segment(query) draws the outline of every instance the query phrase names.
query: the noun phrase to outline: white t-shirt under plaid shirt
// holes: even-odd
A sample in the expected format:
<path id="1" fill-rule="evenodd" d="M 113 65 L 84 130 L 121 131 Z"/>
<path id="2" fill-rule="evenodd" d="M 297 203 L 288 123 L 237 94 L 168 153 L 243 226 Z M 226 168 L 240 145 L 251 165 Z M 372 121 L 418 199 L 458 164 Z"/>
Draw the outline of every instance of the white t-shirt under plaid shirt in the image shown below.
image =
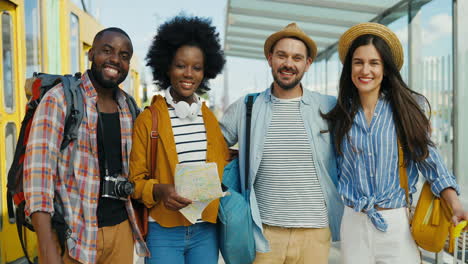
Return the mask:
<path id="1" fill-rule="evenodd" d="M 268 225 L 285 227 L 310 228 L 323 228 L 328 226 L 327 210 L 317 174 L 309 140 L 300 111 L 300 98 L 288 99 L 280 99 L 272 96 L 273 101 L 272 108 L 273 116 L 266 135 L 262 157 L 254 185 L 262 222 Z"/>

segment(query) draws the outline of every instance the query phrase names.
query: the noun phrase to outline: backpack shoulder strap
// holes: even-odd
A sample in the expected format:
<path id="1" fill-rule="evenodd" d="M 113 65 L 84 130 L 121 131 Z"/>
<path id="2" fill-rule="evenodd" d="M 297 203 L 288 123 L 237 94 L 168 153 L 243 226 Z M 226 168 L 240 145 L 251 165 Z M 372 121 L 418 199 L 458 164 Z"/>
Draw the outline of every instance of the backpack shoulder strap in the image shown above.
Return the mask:
<path id="1" fill-rule="evenodd" d="M 246 141 L 245 164 L 245 178 L 246 178 L 244 182 L 245 184 L 245 190 L 249 191 L 249 179 L 248 174 L 249 176 L 250 162 L 250 143 L 251 121 L 252 111 L 253 105 L 254 103 L 259 94 L 260 93 L 250 93 L 252 94 L 248 94 L 245 98 L 246 110 Z"/>
<path id="2" fill-rule="evenodd" d="M 252 104 L 256 101 L 257 97 L 261 94 L 259 93 L 249 93 L 249 95 L 248 93 L 244 99 L 245 104 L 249 104 L 248 103 L 249 98 L 252 98 Z"/>
<path id="3" fill-rule="evenodd" d="M 125 92 L 123 92 L 126 98 L 126 102 L 129 108 L 129 110 L 132 116 L 133 121 L 135 121 L 137 117 L 140 113 L 140 109 L 137 104 L 134 98 Z"/>
<path id="4" fill-rule="evenodd" d="M 69 144 L 73 140 L 77 139 L 78 135 L 78 130 L 84 115 L 84 108 L 83 95 L 80 87 L 81 79 L 76 76 L 68 75 L 63 76 L 59 76 L 60 80 L 61 80 L 67 104 L 67 108 L 65 121 L 64 132 L 64 138 L 61 145 L 61 150 L 65 149 Z"/>
<path id="5" fill-rule="evenodd" d="M 22 249 L 27 261 L 29 264 L 33 264 L 29 256 L 26 243 L 27 239 L 26 236 L 26 232 L 22 232 L 24 231 L 24 227 L 21 223 L 21 220 L 24 219 L 24 211 L 18 210 L 20 209 L 19 207 L 16 211 L 17 215 L 16 216 L 16 223 L 17 231 Z"/>

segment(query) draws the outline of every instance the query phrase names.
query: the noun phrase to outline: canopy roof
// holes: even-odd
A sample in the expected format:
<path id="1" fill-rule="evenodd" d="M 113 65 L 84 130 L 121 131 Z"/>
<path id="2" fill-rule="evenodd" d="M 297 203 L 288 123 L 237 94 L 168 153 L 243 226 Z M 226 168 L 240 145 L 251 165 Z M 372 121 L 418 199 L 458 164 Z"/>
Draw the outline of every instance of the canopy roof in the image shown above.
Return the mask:
<path id="1" fill-rule="evenodd" d="M 397 9 L 408 0 L 394 0 L 270 0 L 228 0 L 225 42 L 225 52 L 227 56 L 233 56 L 258 59 L 264 59 L 263 52 L 264 42 L 268 36 L 292 22 L 296 22 L 300 28 L 314 40 L 318 47 L 318 59 L 323 58 L 326 54 L 337 42 L 341 34 L 353 25 L 363 22 L 372 21 L 379 22 L 387 14 L 392 14 L 391 10 Z"/>

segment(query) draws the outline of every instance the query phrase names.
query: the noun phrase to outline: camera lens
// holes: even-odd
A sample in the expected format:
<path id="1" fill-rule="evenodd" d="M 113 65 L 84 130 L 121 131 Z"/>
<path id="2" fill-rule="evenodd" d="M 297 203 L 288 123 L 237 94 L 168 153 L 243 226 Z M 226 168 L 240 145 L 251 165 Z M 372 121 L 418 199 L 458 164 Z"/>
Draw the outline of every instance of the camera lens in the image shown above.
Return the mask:
<path id="1" fill-rule="evenodd" d="M 127 181 L 123 182 L 120 182 L 116 183 L 115 187 L 115 191 L 118 197 L 126 197 L 130 195 L 134 192 L 134 187 L 132 183 Z"/>

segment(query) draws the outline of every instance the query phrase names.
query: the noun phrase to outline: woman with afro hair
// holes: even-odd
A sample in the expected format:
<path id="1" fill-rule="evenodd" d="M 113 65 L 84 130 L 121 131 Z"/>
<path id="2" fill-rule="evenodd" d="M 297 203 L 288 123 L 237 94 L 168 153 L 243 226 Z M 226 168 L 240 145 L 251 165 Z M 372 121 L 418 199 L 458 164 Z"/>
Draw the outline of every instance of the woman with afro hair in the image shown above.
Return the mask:
<path id="1" fill-rule="evenodd" d="M 229 157 L 228 149 L 215 116 L 196 94 L 201 95 L 209 90 L 208 80 L 216 77 L 221 71 L 225 63 L 224 55 L 219 42 L 219 35 L 210 20 L 197 17 L 176 16 L 160 26 L 146 57 L 147 63 L 152 69 L 154 82 L 164 92 L 164 96 L 157 95 L 153 97 L 151 107 L 142 112 L 137 119 L 134 126 L 133 143 L 130 161 L 130 179 L 135 185 L 134 199 L 141 201 L 149 209 L 147 243 L 152 255 L 146 259 L 146 263 L 168 263 L 175 264 L 192 263 L 217 264 L 219 251 L 216 224 L 219 200 L 212 201 L 204 210 L 200 219 L 193 223 L 186 219 L 179 210 L 195 202 L 179 195 L 173 186 L 176 164 L 203 164 L 213 162 L 217 164 L 217 171 L 220 178 Z M 156 112 L 158 124 L 157 130 L 158 136 L 154 163 L 151 155 L 152 115 L 151 111 Z M 156 169 L 154 175 L 150 175 L 151 165 Z"/>

